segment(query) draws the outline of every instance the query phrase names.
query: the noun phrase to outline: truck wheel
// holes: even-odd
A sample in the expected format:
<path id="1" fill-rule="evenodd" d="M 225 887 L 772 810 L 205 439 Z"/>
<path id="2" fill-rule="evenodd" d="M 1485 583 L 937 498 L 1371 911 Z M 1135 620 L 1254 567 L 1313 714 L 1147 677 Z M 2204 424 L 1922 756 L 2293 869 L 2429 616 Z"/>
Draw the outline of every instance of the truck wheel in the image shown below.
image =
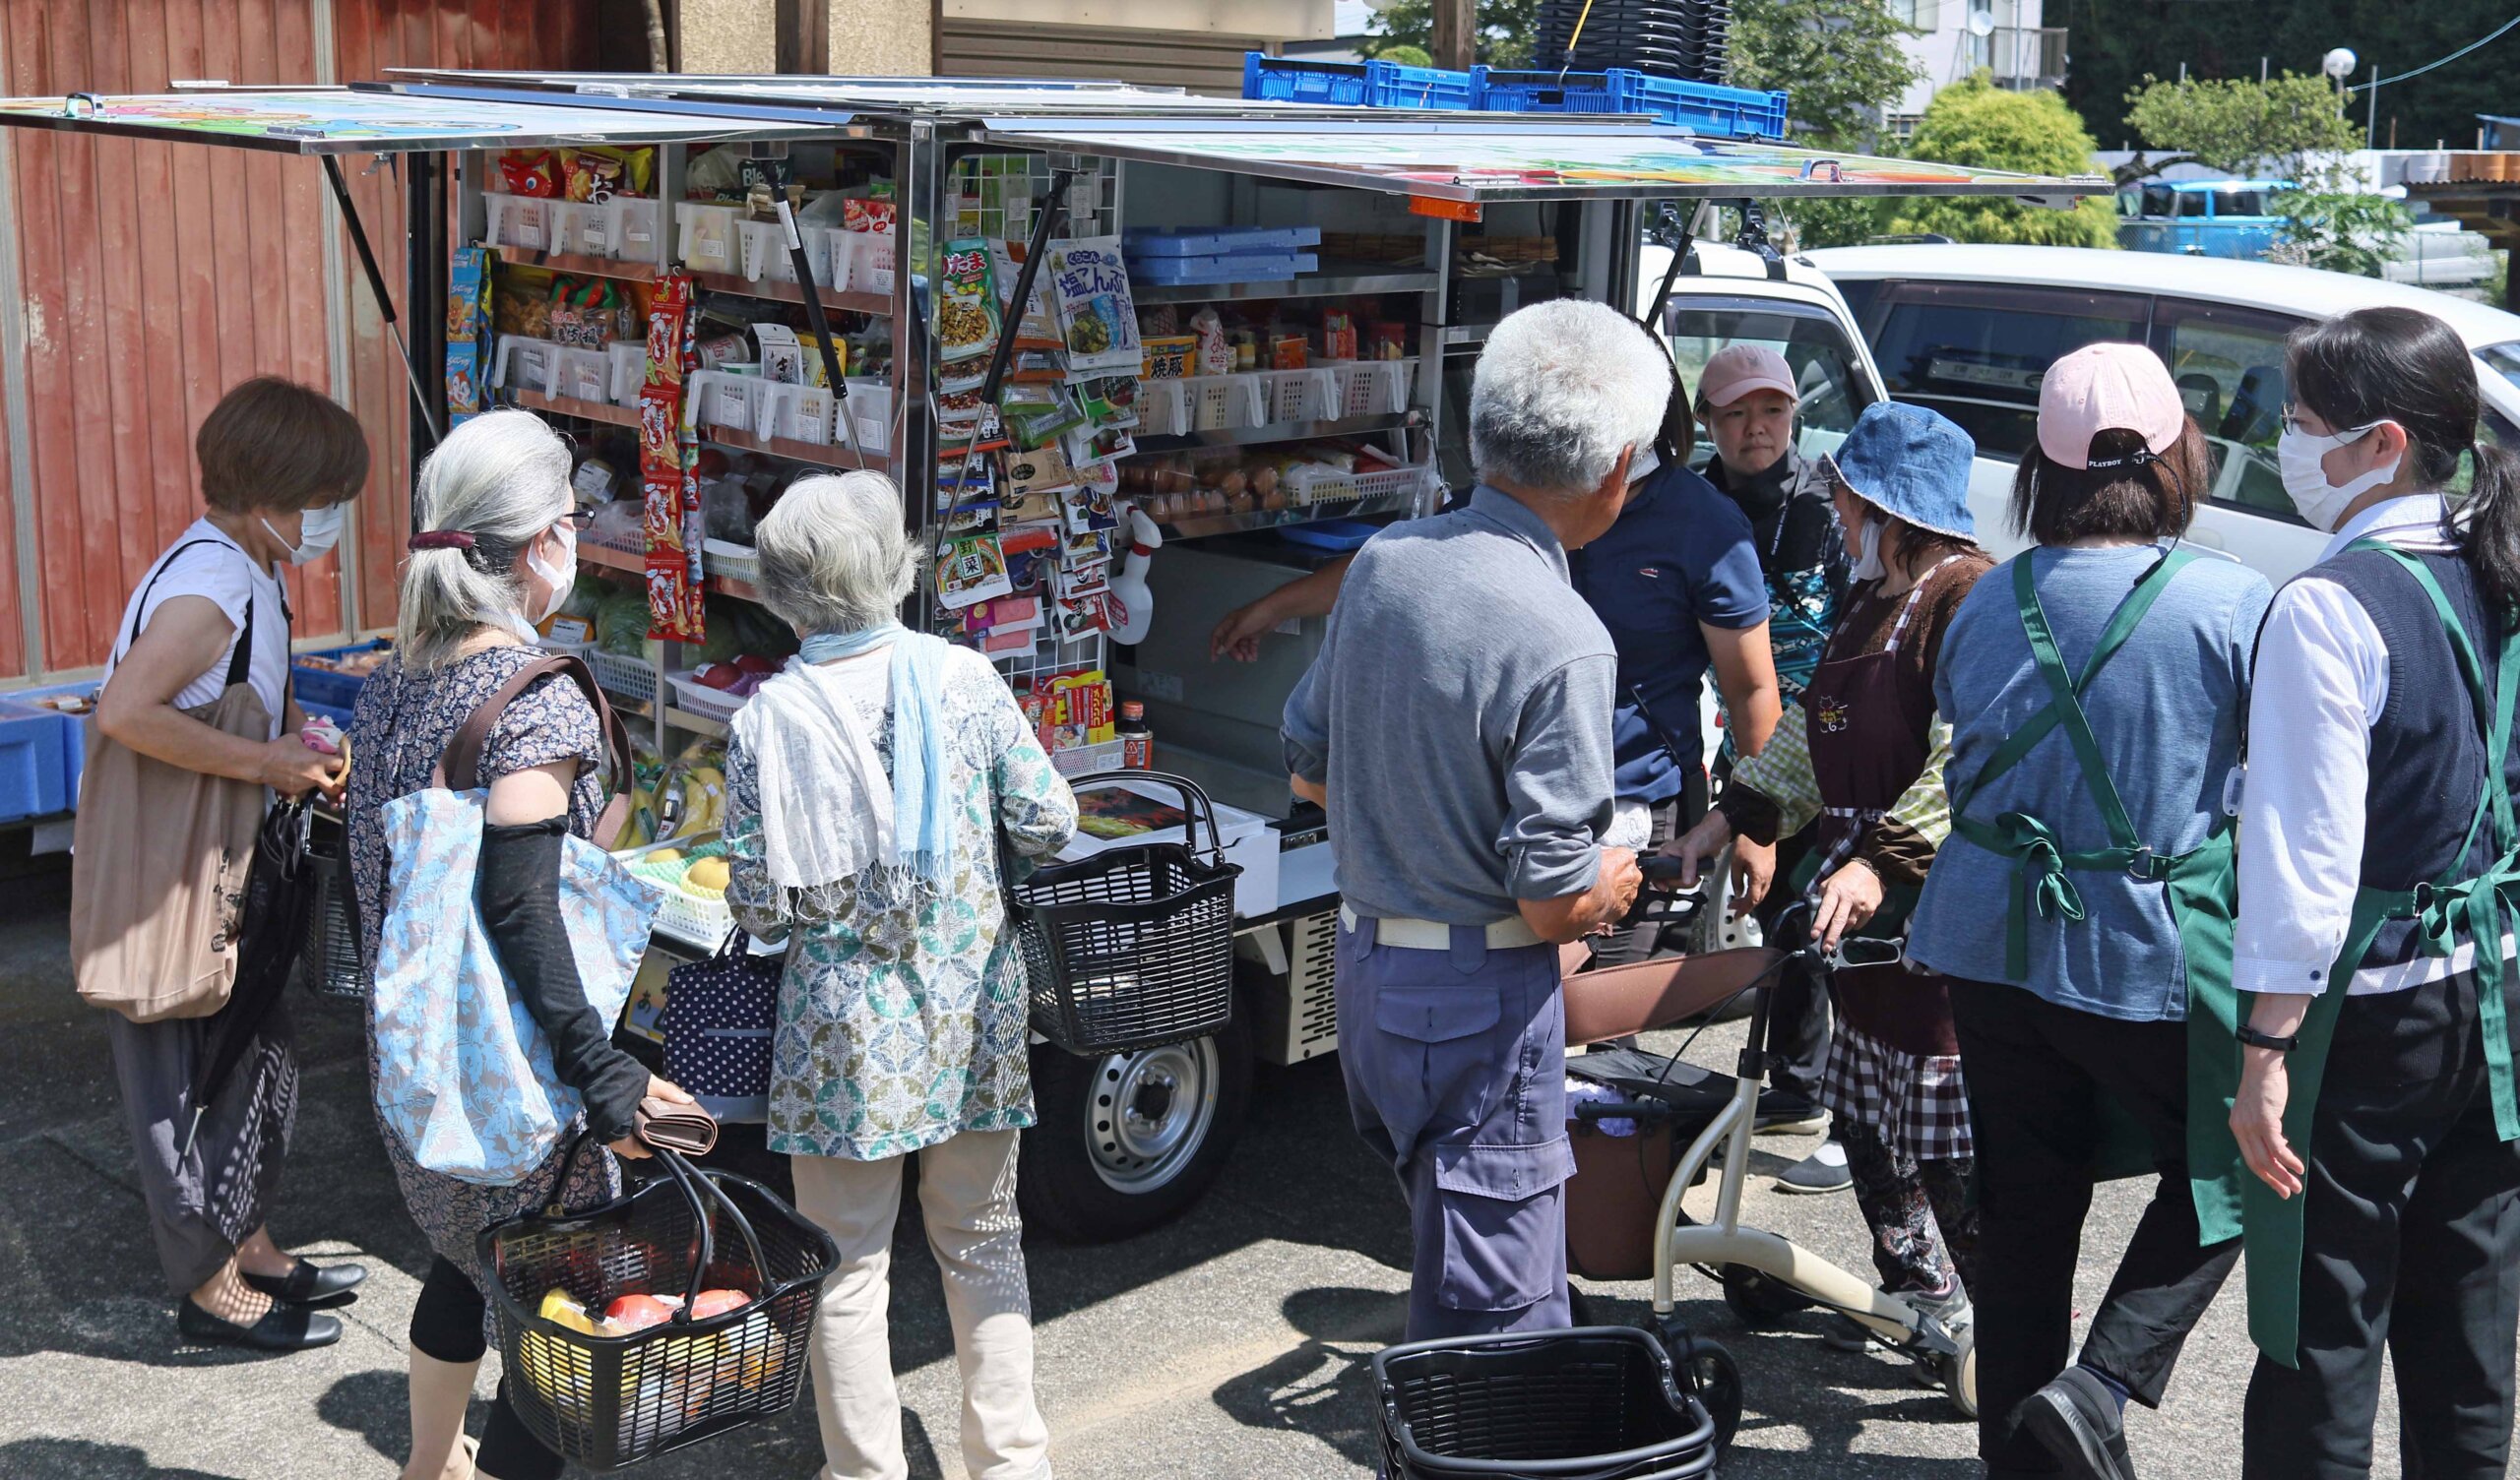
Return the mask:
<path id="1" fill-rule="evenodd" d="M 1159 1048 L 1090 1057 L 1073 1055 L 1048 1044 L 1034 1047 L 1031 1064 L 1038 1122 L 1024 1137 L 1018 1184 L 1019 1204 L 1027 1226 L 1066 1242 L 1089 1244 L 1120 1240 L 1152 1229 L 1176 1217 L 1198 1200 L 1229 1154 L 1247 1109 L 1252 1058 L 1249 1036 L 1237 1018 L 1219 1035 Z"/>

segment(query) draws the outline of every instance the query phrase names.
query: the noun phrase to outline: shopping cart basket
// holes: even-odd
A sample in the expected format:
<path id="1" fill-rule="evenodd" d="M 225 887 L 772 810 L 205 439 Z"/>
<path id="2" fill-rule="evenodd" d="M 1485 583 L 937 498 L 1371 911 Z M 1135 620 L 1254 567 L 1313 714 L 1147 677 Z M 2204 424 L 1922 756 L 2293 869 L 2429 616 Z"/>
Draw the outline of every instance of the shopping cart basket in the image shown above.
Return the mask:
<path id="1" fill-rule="evenodd" d="M 1214 1034 L 1228 1024 L 1232 1003 L 1232 892 L 1240 867 L 1226 862 L 1212 804 L 1203 790 L 1184 776 L 1130 770 L 1080 777 L 1073 784 L 1078 792 L 1118 784 L 1159 786 L 1179 794 L 1183 813 L 1183 841 L 1111 847 L 1080 861 L 1045 865 L 1010 887 L 1009 895 L 1029 979 L 1033 1028 L 1065 1050 L 1084 1055 L 1149 1048 Z M 1207 829 L 1207 847 L 1198 848 L 1199 827 Z"/>
<path id="2" fill-rule="evenodd" d="M 1378 1353 L 1371 1364 L 1382 1412 L 1381 1448 L 1385 1473 L 1394 1480 L 1677 1480 L 1714 1474 L 1718 1453 L 1716 1425 L 1657 1337 L 1631 1327 L 1593 1326 L 1411 1343 Z"/>
<path id="3" fill-rule="evenodd" d="M 566 1458 L 594 1471 L 615 1470 L 791 1407 L 804 1381 L 821 1284 L 840 1263 L 830 1237 L 756 1182 L 692 1165 L 662 1146 L 653 1153 L 667 1174 L 598 1209 L 569 1214 L 557 1206 L 484 1231 L 477 1246 L 490 1290 L 510 1401 L 531 1432 Z M 682 1296 L 685 1304 L 671 1320 L 626 1335 L 594 1335 L 540 1315 L 544 1295 L 561 1290 L 591 1315 L 627 1293 Z M 689 1307 L 704 1289 L 734 1289 L 754 1297 L 738 1309 L 694 1320 Z M 554 1188 L 568 1185 L 568 1164 L 590 1146 L 584 1134 L 570 1148 Z"/>

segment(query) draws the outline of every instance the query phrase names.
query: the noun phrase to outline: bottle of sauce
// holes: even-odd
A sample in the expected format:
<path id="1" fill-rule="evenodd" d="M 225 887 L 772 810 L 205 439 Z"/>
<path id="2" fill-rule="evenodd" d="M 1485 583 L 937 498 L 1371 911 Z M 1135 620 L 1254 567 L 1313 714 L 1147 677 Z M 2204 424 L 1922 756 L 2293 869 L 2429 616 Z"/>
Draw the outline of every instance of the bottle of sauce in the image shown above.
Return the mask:
<path id="1" fill-rule="evenodd" d="M 1152 770 L 1152 732 L 1146 720 L 1143 702 L 1131 700 L 1122 703 L 1115 733 L 1123 745 L 1122 765 L 1124 769 Z"/>

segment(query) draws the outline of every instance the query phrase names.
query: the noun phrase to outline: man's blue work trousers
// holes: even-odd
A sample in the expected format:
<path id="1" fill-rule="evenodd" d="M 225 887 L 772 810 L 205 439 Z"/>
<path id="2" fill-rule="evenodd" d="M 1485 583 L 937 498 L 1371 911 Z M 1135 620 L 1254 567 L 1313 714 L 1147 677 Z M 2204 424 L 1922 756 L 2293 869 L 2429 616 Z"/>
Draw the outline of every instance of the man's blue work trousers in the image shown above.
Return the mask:
<path id="1" fill-rule="evenodd" d="M 1340 1052 L 1354 1122 L 1363 1138 L 1394 1166 L 1411 1212 L 1415 1253 L 1407 1336 L 1410 1340 L 1565 1326 L 1569 1321 L 1563 1185 L 1574 1169 L 1565 1124 L 1563 1009 L 1557 949 L 1546 944 L 1490 951 L 1477 928 L 1454 927 L 1450 951 L 1406 949 L 1377 944 L 1370 918 L 1339 932 L 1337 981 Z"/>

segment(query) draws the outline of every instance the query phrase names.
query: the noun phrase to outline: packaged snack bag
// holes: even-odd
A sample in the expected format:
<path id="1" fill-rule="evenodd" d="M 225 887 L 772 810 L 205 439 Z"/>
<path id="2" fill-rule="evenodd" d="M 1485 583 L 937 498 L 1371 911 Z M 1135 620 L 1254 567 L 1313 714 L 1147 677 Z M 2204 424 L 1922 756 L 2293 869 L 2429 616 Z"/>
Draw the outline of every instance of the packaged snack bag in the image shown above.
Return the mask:
<path id="1" fill-rule="evenodd" d="M 1135 309 L 1119 237 L 1108 236 L 1053 241 L 1045 268 L 1051 278 L 1052 297 L 1072 370 L 1133 370 L 1142 363 Z"/>
<path id="2" fill-rule="evenodd" d="M 544 199 L 560 198 L 562 187 L 559 159 L 553 152 L 546 150 L 508 151 L 499 157 L 499 172 L 506 192 L 514 195 Z"/>
<path id="3" fill-rule="evenodd" d="M 1000 299 L 993 278 L 989 242 L 969 238 L 948 242 L 938 267 L 936 356 L 941 363 L 984 359 L 994 347 L 1000 324 Z"/>
<path id="4" fill-rule="evenodd" d="M 1192 364 L 1200 358 L 1199 341 L 1196 336 L 1184 335 L 1144 339 L 1142 342 L 1141 377 L 1147 379 L 1167 379 L 1182 378 L 1192 374 Z"/>
<path id="5" fill-rule="evenodd" d="M 1023 265 L 1026 243 L 1019 241 L 992 240 L 988 243 L 992 261 L 992 271 L 1000 299 L 1001 321 L 1015 321 L 1018 349 L 1056 350 L 1064 347 L 1050 296 L 1045 290 L 1046 271 L 1037 277 L 1030 299 L 1019 316 L 1011 300 Z"/>
<path id="6" fill-rule="evenodd" d="M 847 230 L 885 233 L 893 232 L 896 218 L 893 184 L 889 181 L 877 180 L 862 188 L 864 193 L 849 195 L 844 204 L 844 225 Z"/>
<path id="7" fill-rule="evenodd" d="M 1235 365 L 1235 353 L 1218 313 L 1213 307 L 1204 307 L 1192 315 L 1189 327 L 1198 345 L 1195 374 L 1214 375 L 1231 373 Z"/>
<path id="8" fill-rule="evenodd" d="M 1270 342 L 1270 368 L 1274 370 L 1303 369 L 1308 367 L 1308 340 L 1302 334 L 1282 334 L 1272 336 Z"/>

